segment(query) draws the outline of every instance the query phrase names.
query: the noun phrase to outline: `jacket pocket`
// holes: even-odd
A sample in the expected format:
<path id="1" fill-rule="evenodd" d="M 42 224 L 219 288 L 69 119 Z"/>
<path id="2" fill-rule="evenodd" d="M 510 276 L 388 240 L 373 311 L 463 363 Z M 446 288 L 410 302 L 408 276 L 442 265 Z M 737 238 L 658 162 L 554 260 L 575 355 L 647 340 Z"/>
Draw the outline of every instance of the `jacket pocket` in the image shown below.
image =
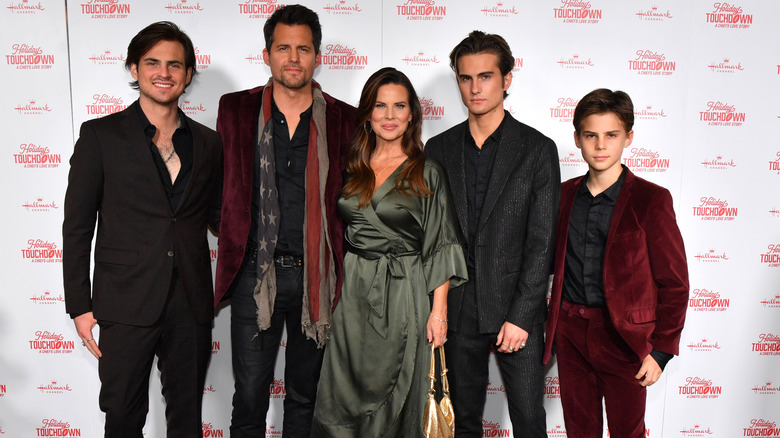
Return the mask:
<path id="1" fill-rule="evenodd" d="M 95 249 L 95 258 L 96 262 L 124 265 L 136 265 L 138 262 L 138 252 L 131 250 L 122 250 L 104 247 L 100 247 Z"/>
<path id="2" fill-rule="evenodd" d="M 644 308 L 642 309 L 629 310 L 627 313 L 627 318 L 629 322 L 637 324 L 652 322 L 656 320 L 656 308 Z"/>

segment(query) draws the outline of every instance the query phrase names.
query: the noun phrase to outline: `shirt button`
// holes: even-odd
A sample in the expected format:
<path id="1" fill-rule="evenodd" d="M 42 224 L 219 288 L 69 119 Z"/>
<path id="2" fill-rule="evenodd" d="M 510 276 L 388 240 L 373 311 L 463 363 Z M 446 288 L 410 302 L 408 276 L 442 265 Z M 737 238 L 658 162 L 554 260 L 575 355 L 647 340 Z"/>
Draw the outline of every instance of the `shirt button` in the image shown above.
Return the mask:
<path id="1" fill-rule="evenodd" d="M 167 253 L 167 254 L 169 257 L 173 257 L 174 255 L 174 251 L 170 250 Z"/>
<path id="2" fill-rule="evenodd" d="M 585 313 L 584 309 L 579 309 L 579 312 L 581 315 Z"/>

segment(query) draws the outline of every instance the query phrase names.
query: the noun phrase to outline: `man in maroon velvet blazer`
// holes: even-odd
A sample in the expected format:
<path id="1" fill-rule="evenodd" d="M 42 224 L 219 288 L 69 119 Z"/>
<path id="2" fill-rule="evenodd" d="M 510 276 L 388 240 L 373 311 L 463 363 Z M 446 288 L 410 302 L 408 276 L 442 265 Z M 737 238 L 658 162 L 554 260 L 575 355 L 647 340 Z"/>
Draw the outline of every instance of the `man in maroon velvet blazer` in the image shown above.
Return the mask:
<path id="1" fill-rule="evenodd" d="M 671 195 L 667 190 L 636 176 L 620 162 L 622 151 L 632 143 L 633 105 L 626 93 L 600 89 L 587 94 L 579 103 L 574 114 L 575 140 L 589 166 L 588 174 L 562 184 L 552 291 L 547 325 L 544 363 L 548 362 L 556 342 L 564 418 L 568 436 L 600 438 L 603 434 L 602 403 L 604 398 L 611 437 L 645 437 L 644 421 L 646 388 L 659 379 L 663 368 L 672 356 L 676 355 L 685 318 L 689 287 L 687 265 L 682 238 L 676 223 Z"/>
<path id="2" fill-rule="evenodd" d="M 270 387 L 283 328 L 287 328 L 283 437 L 309 437 L 324 344 L 327 339 L 331 316 L 342 282 L 344 227 L 337 210 L 347 150 L 355 129 L 355 108 L 324 93 L 312 78 L 320 59 L 321 28 L 316 13 L 300 5 L 289 5 L 275 11 L 264 26 L 266 46 L 263 52 L 264 61 L 270 67 L 272 79 L 264 86 L 225 95 L 220 99 L 217 128 L 224 142 L 224 188 L 215 289 L 215 306 L 227 297 L 231 297 L 231 336 L 235 382 L 231 434 L 233 438 L 265 436 Z"/>

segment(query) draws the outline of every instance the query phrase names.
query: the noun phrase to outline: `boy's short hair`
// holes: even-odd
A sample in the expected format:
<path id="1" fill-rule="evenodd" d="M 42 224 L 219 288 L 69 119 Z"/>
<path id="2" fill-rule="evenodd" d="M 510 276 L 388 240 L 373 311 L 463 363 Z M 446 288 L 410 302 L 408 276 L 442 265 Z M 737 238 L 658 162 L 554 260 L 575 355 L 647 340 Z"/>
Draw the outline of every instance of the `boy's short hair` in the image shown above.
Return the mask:
<path id="1" fill-rule="evenodd" d="M 127 53 L 127 58 L 125 62 L 125 68 L 129 71 L 133 64 L 139 66 L 141 58 L 145 54 L 161 41 L 171 41 L 180 43 L 182 45 L 184 52 L 185 69 L 192 69 L 192 80 L 198 74 L 197 70 L 195 53 L 193 44 L 190 38 L 175 23 L 168 21 L 162 21 L 153 23 L 141 30 L 131 41 L 128 46 Z M 140 88 L 137 80 L 130 82 L 130 86 L 137 90 Z"/>
<path id="2" fill-rule="evenodd" d="M 475 54 L 488 53 L 496 55 L 498 59 L 498 67 L 503 77 L 510 73 L 514 66 L 515 61 L 510 48 L 504 38 L 496 34 L 487 34 L 481 31 L 475 30 L 454 47 L 449 56 L 450 60 L 450 65 L 453 71 L 458 75 L 458 61 L 462 56 Z M 508 95 L 505 90 L 504 99 Z"/>
<path id="3" fill-rule="evenodd" d="M 305 25 L 309 27 L 312 33 L 315 54 L 320 53 L 320 47 L 322 39 L 322 32 L 321 27 L 317 13 L 307 7 L 297 4 L 287 5 L 275 10 L 265 23 L 263 29 L 265 40 L 266 49 L 270 51 L 272 45 L 274 40 L 274 32 L 277 24 L 294 25 Z"/>
<path id="4" fill-rule="evenodd" d="M 601 88 L 592 91 L 584 96 L 578 103 L 575 109 L 573 119 L 573 124 L 575 128 L 575 132 L 579 134 L 584 119 L 591 115 L 597 114 L 612 113 L 616 115 L 622 122 L 627 133 L 631 131 L 634 123 L 634 111 L 633 104 L 629 95 L 622 91 L 613 91 L 605 88 Z"/>

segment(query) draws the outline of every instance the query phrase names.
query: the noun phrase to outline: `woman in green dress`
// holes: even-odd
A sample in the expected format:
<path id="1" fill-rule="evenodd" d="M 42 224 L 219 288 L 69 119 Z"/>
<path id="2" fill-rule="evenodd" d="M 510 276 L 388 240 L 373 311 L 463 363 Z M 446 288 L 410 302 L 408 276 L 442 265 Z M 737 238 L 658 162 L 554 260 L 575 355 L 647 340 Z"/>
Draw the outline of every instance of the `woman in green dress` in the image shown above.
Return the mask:
<path id="1" fill-rule="evenodd" d="M 467 280 L 466 267 L 454 209 L 450 199 L 445 175 L 437 162 L 426 160 L 421 139 L 421 109 L 418 98 L 408 78 L 394 68 L 384 68 L 371 75 L 363 89 L 357 113 L 359 127 L 347 157 L 348 180 L 338 204 L 340 212 L 347 225 L 344 285 L 334 316 L 319 383 L 312 433 L 312 437 L 419 437 L 423 435 L 422 418 L 427 389 L 431 342 L 438 347 L 447 341 L 447 291 Z"/>

